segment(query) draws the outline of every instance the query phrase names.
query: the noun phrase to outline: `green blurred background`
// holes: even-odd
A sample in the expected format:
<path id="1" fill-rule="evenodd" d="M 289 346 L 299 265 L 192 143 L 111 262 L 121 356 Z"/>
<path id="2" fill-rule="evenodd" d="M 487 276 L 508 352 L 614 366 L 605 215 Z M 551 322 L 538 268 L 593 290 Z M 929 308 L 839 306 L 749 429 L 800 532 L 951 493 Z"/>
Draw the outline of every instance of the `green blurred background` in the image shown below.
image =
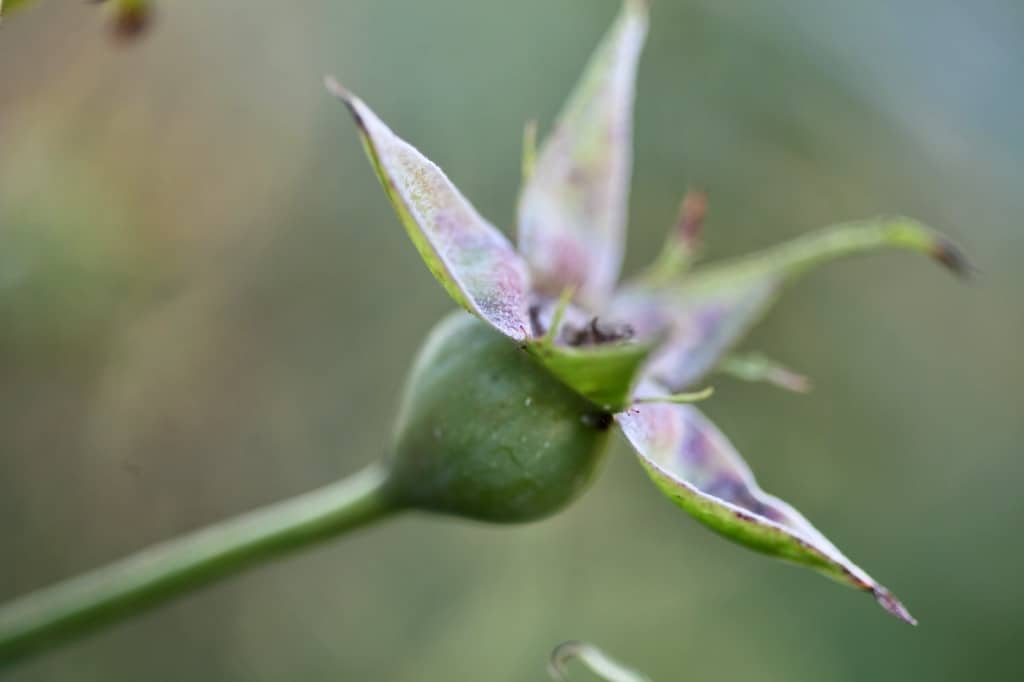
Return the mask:
<path id="1" fill-rule="evenodd" d="M 865 596 L 721 541 L 660 497 L 619 440 L 591 494 L 549 522 L 507 529 L 413 515 L 231 580 L 2 674 L 3 680 L 388 680 L 542 681 L 547 651 L 564 638 L 590 639 L 659 680 L 961 680 L 1014 678 L 1024 637 L 1022 406 L 1024 315 L 1024 191 L 1024 6 L 1014 1 L 658 1 L 640 74 L 628 273 L 654 256 L 686 186 L 701 185 L 711 193 L 710 256 L 736 255 L 831 222 L 889 212 L 910 214 L 955 236 L 981 267 L 976 283 L 965 287 L 923 259 L 897 254 L 840 264 L 810 277 L 746 343 L 811 375 L 817 387 L 807 398 L 722 379 L 706 409 L 744 452 L 766 488 L 793 502 L 854 559 L 900 595 L 922 623 L 916 630 L 889 618 Z M 326 0 L 298 3 L 160 3 L 153 33 L 133 46 L 113 43 L 95 6 L 51 1 L 7 19 L 0 37 L 0 601 L 96 566 L 160 539 L 330 481 L 383 453 L 404 375 L 425 331 L 453 305 L 424 269 L 377 185 L 347 115 L 321 88 L 321 75 L 334 72 L 448 173 L 496 225 L 513 225 L 522 124 L 536 116 L 547 126 L 618 6 L 615 0 L 521 0 L 517 3 L 393 0 Z"/>

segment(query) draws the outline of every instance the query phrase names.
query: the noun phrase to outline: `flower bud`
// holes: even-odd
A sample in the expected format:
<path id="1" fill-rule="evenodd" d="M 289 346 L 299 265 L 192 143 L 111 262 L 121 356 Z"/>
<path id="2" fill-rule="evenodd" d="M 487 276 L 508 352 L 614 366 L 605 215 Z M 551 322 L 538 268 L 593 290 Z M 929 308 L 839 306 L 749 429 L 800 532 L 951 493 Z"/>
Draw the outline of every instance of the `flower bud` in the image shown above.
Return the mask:
<path id="1" fill-rule="evenodd" d="M 409 378 L 398 419 L 391 469 L 391 493 L 401 505 L 494 522 L 522 522 L 541 518 L 556 512 L 579 495 L 593 477 L 608 439 L 612 416 L 569 390 L 512 341 L 477 319 L 459 311 L 441 321 L 426 340 Z"/>

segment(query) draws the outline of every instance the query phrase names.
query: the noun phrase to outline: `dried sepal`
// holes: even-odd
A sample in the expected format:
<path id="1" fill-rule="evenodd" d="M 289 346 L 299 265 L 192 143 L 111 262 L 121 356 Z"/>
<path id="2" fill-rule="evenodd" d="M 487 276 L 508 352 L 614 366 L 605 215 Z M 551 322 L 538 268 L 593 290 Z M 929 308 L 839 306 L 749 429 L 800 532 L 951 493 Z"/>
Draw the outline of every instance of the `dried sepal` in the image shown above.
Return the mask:
<path id="1" fill-rule="evenodd" d="M 637 62 L 647 31 L 647 0 L 627 0 L 616 22 L 593 56 L 583 76 L 563 110 L 553 130 L 541 148 L 519 199 L 519 248 L 533 269 L 535 285 L 543 292 L 555 296 L 567 286 L 575 287 L 579 300 L 592 309 L 600 308 L 613 290 L 621 265 L 632 160 L 632 115 Z"/>
<path id="2" fill-rule="evenodd" d="M 612 305 L 612 314 L 641 321 L 640 328 L 671 327 L 671 338 L 653 358 L 648 376 L 657 379 L 674 391 L 681 391 L 695 383 L 714 367 L 725 353 L 768 311 L 785 285 L 815 267 L 842 257 L 886 249 L 901 249 L 925 253 L 960 276 L 969 273 L 970 268 L 961 252 L 950 240 L 917 222 L 902 217 L 836 225 L 755 254 L 724 263 L 697 268 L 688 276 L 666 283 L 639 281 L 623 288 Z"/>
<path id="3" fill-rule="evenodd" d="M 355 119 L 368 155 L 387 194 L 414 244 L 430 270 L 455 301 L 502 333 L 518 341 L 524 341 L 528 335 L 527 299 L 530 289 L 529 274 L 525 263 L 502 233 L 483 218 L 438 167 L 413 147 L 393 133 L 367 105 L 329 77 L 325 82 L 329 91 L 345 103 Z"/>
<path id="4" fill-rule="evenodd" d="M 894 596 L 846 557 L 798 512 L 785 502 L 762 491 L 758 486 L 749 468 L 722 433 L 693 406 L 657 403 L 635 405 L 615 417 L 651 478 L 663 493 L 684 510 L 716 532 L 758 551 L 795 563 L 806 565 L 840 582 L 873 594 L 880 605 L 895 617 L 912 624 L 917 622 Z"/>

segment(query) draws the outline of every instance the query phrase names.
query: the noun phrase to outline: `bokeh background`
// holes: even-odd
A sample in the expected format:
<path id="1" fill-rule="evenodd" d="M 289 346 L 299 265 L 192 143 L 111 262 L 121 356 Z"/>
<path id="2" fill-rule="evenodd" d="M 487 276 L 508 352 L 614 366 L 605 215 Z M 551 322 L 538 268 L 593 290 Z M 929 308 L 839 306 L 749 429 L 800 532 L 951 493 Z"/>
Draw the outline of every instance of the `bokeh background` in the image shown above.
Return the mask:
<path id="1" fill-rule="evenodd" d="M 653 257 L 687 185 L 707 187 L 713 204 L 707 238 L 711 257 L 736 255 L 835 221 L 892 212 L 913 215 L 955 236 L 981 268 L 966 287 L 924 259 L 898 254 L 841 263 L 808 278 L 746 343 L 811 375 L 817 388 L 806 398 L 722 379 L 706 409 L 744 452 L 766 488 L 792 501 L 853 558 L 897 592 L 922 622 L 915 630 L 888 617 L 867 597 L 719 540 L 659 496 L 623 443 L 617 441 L 593 490 L 567 512 L 541 524 L 506 529 L 414 515 L 246 574 L 1 674 L 4 680 L 331 680 L 542 680 L 548 650 L 564 638 L 590 639 L 659 680 L 964 680 L 1014 677 L 1024 636 L 1023 495 L 1024 191 L 1024 6 L 1014 1 L 658 1 L 641 70 L 627 273 Z M 382 454 L 405 373 L 425 331 L 453 305 L 423 267 L 378 187 L 345 112 L 322 91 L 321 75 L 335 72 L 398 130 L 442 166 L 495 224 L 513 226 L 521 129 L 534 116 L 547 126 L 617 8 L 615 0 L 521 0 L 515 3 L 394 0 L 322 0 L 298 4 L 252 0 L 211 3 L 161 2 L 152 34 L 131 46 L 110 41 L 102 12 L 84 2 L 49 2 L 10 17 L 0 29 L 0 599 L 9 599 L 175 534 L 330 481 Z"/>

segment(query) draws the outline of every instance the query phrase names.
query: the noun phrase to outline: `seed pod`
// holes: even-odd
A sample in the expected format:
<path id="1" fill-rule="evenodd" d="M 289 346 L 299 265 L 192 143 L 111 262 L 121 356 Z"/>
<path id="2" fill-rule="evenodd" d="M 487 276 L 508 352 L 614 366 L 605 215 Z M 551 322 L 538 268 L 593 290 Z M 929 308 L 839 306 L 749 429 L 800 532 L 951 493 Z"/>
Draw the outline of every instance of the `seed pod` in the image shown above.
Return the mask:
<path id="1" fill-rule="evenodd" d="M 459 311 L 441 321 L 427 339 L 409 378 L 398 419 L 391 473 L 392 494 L 403 504 L 422 509 L 495 522 L 523 522 L 553 514 L 577 497 L 592 479 L 606 445 L 613 417 L 567 388 L 514 343 L 478 319 Z"/>

